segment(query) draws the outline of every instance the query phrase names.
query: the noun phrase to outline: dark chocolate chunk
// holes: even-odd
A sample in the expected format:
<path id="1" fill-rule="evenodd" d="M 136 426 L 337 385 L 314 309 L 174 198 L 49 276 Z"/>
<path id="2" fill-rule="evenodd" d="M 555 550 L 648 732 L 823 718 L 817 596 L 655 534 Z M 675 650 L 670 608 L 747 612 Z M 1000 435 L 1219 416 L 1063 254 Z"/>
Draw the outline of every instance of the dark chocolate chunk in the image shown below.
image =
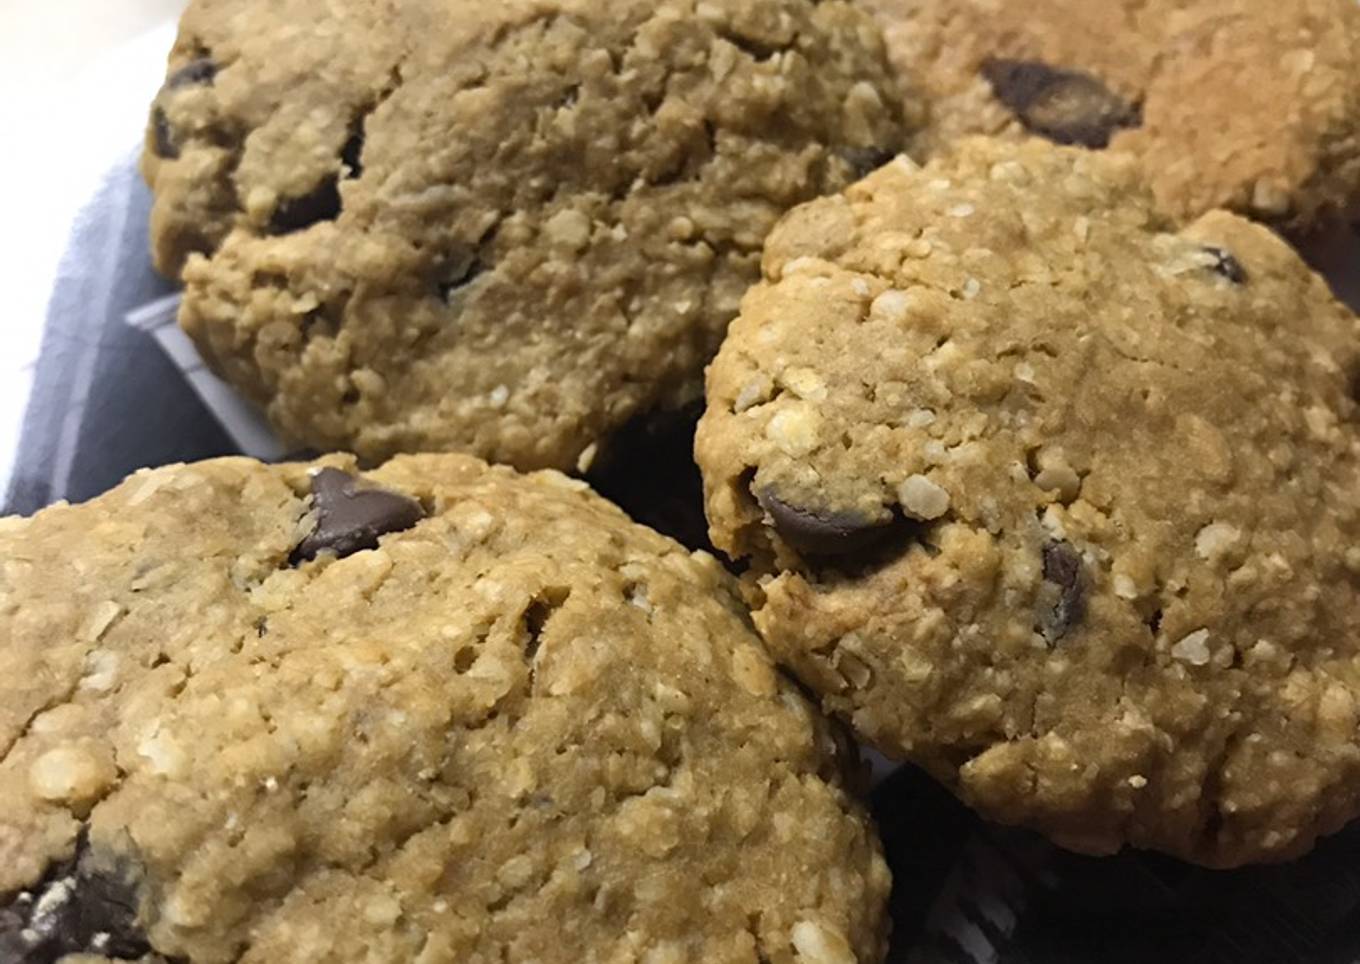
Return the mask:
<path id="1" fill-rule="evenodd" d="M 160 107 L 155 107 L 152 114 L 153 142 L 153 149 L 157 157 L 169 160 L 177 159 L 180 155 L 180 150 L 175 141 L 174 134 L 164 109 Z"/>
<path id="2" fill-rule="evenodd" d="M 817 556 L 833 556 L 846 555 L 869 548 L 889 530 L 891 521 L 877 522 L 851 512 L 821 513 L 796 506 L 782 500 L 768 486 L 758 497 L 759 502 L 771 516 L 776 530 L 783 539 L 801 553 Z"/>
<path id="3" fill-rule="evenodd" d="M 342 209 L 337 175 L 332 174 L 324 178 L 313 190 L 302 196 L 281 199 L 269 224 L 273 234 L 288 234 L 303 230 L 319 222 L 337 219 Z"/>
<path id="4" fill-rule="evenodd" d="M 190 86 L 210 85 L 214 80 L 218 69 L 216 63 L 208 57 L 199 57 L 189 62 L 184 66 L 171 73 L 164 84 L 165 90 L 174 90 Z"/>
<path id="5" fill-rule="evenodd" d="M 982 73 L 990 83 L 997 98 L 1016 115 L 1027 129 L 1060 144 L 1073 144 L 1091 148 L 1105 148 L 1117 129 L 1137 127 L 1142 121 L 1140 105 L 1128 103 L 1091 75 L 1079 71 L 1052 67 L 1042 62 L 990 59 L 982 65 Z"/>
<path id="6" fill-rule="evenodd" d="M 853 176 L 856 180 L 861 179 L 890 162 L 897 156 L 897 152 L 877 147 L 868 147 L 864 148 L 847 148 L 841 151 L 841 155 L 851 167 Z"/>
<path id="7" fill-rule="evenodd" d="M 360 487 L 359 480 L 345 472 L 332 468 L 323 468 L 312 477 L 313 507 L 318 517 L 316 528 L 294 550 L 291 561 L 295 564 L 314 559 L 322 552 L 330 552 L 341 559 L 362 550 L 377 548 L 381 535 L 410 529 L 425 516 L 419 503 L 402 494 L 382 489 Z"/>
<path id="8" fill-rule="evenodd" d="M 1244 284 L 1248 279 L 1248 274 L 1246 270 L 1233 254 L 1225 249 L 1213 246 L 1205 246 L 1204 250 L 1215 259 L 1209 269 L 1236 284 Z"/>
<path id="9" fill-rule="evenodd" d="M 1082 619 L 1085 613 L 1085 592 L 1081 555 L 1071 544 L 1061 541 L 1051 541 L 1042 548 L 1044 590 L 1040 594 L 1038 618 L 1040 631 L 1051 642 L 1056 642 L 1069 633 Z"/>
<path id="10" fill-rule="evenodd" d="M 78 842 L 76 856 L 53 866 L 37 885 L 21 893 L 0 898 L 0 960 L 8 964 L 50 964 L 69 954 L 91 954 L 119 960 L 139 960 L 152 949 L 137 920 L 137 889 L 135 876 L 128 867 L 93 860 L 84 837 Z"/>

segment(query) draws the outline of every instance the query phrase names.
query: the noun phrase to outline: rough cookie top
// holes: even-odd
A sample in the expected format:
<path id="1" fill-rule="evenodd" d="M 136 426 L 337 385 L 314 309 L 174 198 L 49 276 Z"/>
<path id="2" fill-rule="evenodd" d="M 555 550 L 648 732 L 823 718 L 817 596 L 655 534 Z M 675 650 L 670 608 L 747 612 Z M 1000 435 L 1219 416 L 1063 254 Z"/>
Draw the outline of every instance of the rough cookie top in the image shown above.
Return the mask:
<path id="1" fill-rule="evenodd" d="M 634 414 L 699 398 L 703 371 L 757 269 L 763 236 L 789 207 L 850 183 L 906 146 L 901 94 L 873 19 L 845 0 L 516 0 L 510 3 L 423 0 L 395 5 L 366 0 L 196 0 L 185 15 L 167 83 L 154 108 L 144 167 L 156 194 L 152 236 L 160 268 L 175 274 L 191 251 L 181 320 L 211 365 L 264 406 L 282 433 L 313 448 L 351 450 L 374 462 L 403 451 L 458 450 L 527 468 L 576 468 Z"/>
<path id="2" fill-rule="evenodd" d="M 1153 174 L 1151 185 L 1163 212 L 1186 220 L 1223 206 L 1292 229 L 1303 229 L 1331 212 L 1360 209 L 1360 71 L 1355 70 L 1360 41 L 1360 5 L 1353 0 L 1116 0 L 1039 0 L 1000 4 L 991 0 L 868 0 L 884 23 L 892 61 L 933 100 L 929 139 L 937 148 L 967 134 L 1034 133 L 1061 142 L 1128 150 L 1143 156 Z"/>
<path id="3" fill-rule="evenodd" d="M 359 479 L 336 457 L 325 471 L 231 459 L 141 473 L 96 502 L 0 521 L 0 958 L 50 962 L 66 952 L 135 959 L 148 952 L 189 961 L 798 961 L 831 964 L 881 958 L 889 877 L 867 817 L 841 788 L 836 734 L 770 663 L 719 564 L 631 523 L 607 503 L 555 472 L 524 478 L 459 455 L 403 458 Z"/>
<path id="4" fill-rule="evenodd" d="M 991 817 L 1038 827 L 1072 848 L 1104 853 L 1127 842 L 1215 865 L 1297 855 L 1360 809 L 1360 501 L 1360 413 L 1354 396 L 1360 324 L 1274 233 L 1220 211 L 1179 232 L 1159 218 L 1130 158 L 1050 145 L 973 139 L 923 170 L 900 158 L 843 194 L 795 209 L 770 236 L 763 273 L 709 373 L 708 406 L 696 442 L 714 544 L 750 562 L 755 622 L 775 651 L 834 710 L 885 751 L 919 761 Z"/>

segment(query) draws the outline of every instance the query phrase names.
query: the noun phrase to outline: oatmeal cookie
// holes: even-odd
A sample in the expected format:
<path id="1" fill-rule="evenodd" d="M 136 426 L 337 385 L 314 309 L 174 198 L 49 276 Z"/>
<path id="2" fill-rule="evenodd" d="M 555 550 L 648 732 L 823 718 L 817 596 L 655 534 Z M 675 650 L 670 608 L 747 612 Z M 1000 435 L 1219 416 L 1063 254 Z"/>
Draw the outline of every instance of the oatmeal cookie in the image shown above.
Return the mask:
<path id="1" fill-rule="evenodd" d="M 754 619 L 778 658 L 879 749 L 921 763 L 989 817 L 1036 827 L 1072 848 L 1106 853 L 1128 843 L 1216 866 L 1296 856 L 1360 811 L 1360 408 L 1355 400 L 1360 324 L 1283 240 L 1267 229 L 1220 210 L 1181 230 L 1161 217 L 1132 158 L 1043 143 L 974 139 L 923 169 L 899 159 L 841 195 L 795 209 L 770 236 L 763 273 L 712 368 L 697 444 L 714 544 L 749 561 Z"/>
<path id="2" fill-rule="evenodd" d="M 968 134 L 1038 135 L 1062 143 L 1130 151 L 1141 157 L 1151 171 L 1151 187 L 1163 212 L 1184 221 L 1221 206 L 1299 233 L 1335 213 L 1360 210 L 1360 5 L 1353 0 L 1108 0 L 1032 0 L 1023 4 L 990 0 L 864 0 L 882 18 L 894 64 L 933 100 L 929 139 L 937 148 Z"/>
<path id="3" fill-rule="evenodd" d="M 212 367 L 263 407 L 281 433 L 302 446 L 358 452 L 370 465 L 399 452 L 458 450 L 521 467 L 585 470 L 618 429 L 653 410 L 674 410 L 702 396 L 702 372 L 757 272 L 762 239 L 780 215 L 796 204 L 844 186 L 905 148 L 913 127 L 873 18 L 845 0 L 514 0 L 510 2 L 341 0 L 194 0 L 186 14 L 149 130 L 145 169 L 156 196 L 152 230 L 158 265 L 187 284 L 180 320 Z"/>
<path id="4" fill-rule="evenodd" d="M 363 476 L 346 459 L 272 467 L 239 458 L 142 472 L 97 501 L 0 522 L 0 960 L 49 963 L 67 955 L 194 962 L 411 961 L 757 961 L 840 964 L 881 959 L 889 878 L 870 821 L 842 787 L 843 749 L 831 727 L 769 661 L 719 564 L 634 524 L 579 483 L 552 472 L 524 477 L 461 455 L 406 457 Z"/>

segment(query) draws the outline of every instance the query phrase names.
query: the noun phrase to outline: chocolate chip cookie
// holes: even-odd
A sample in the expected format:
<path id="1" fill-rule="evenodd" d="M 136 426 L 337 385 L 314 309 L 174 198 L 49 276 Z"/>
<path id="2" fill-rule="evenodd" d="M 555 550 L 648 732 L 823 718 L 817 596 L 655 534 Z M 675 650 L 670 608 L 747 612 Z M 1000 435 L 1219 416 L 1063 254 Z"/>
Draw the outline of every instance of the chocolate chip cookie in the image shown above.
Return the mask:
<path id="1" fill-rule="evenodd" d="M 1360 41 L 1360 5 L 1353 0 L 1296 0 L 1274 3 L 1257 0 L 1121 0 L 1098 3 L 1069 0 L 999 3 L 988 0 L 864 0 L 882 18 L 895 64 L 933 99 L 930 139 L 938 148 L 966 134 L 1036 135 L 1061 143 L 1132 151 L 1148 163 L 1157 200 L 1164 213 L 1187 220 L 1214 208 L 1226 207 L 1298 233 L 1334 212 L 1360 209 L 1360 71 L 1355 70 Z"/>
<path id="2" fill-rule="evenodd" d="M 795 209 L 770 236 L 763 273 L 709 373 L 708 406 L 696 440 L 714 544 L 750 561 L 749 591 L 757 625 L 778 657 L 879 749 L 921 763 L 986 815 L 1040 829 L 1071 848 L 1109 853 L 1127 842 L 1214 866 L 1290 857 L 1360 811 L 1360 405 L 1360 323 L 1272 231 L 1220 210 L 1181 230 L 1161 217 L 1131 157 L 1045 143 L 973 139 L 923 169 L 901 158 L 840 195 Z"/>
<path id="3" fill-rule="evenodd" d="M 430 0 L 392 5 L 369 0 L 196 0 L 187 11 L 148 133 L 145 169 L 156 195 L 153 230 L 158 265 L 187 283 L 181 321 L 212 366 L 265 408 L 283 435 L 319 450 L 352 449 L 371 463 L 402 451 L 460 450 L 526 468 L 586 469 L 620 426 L 655 409 L 672 410 L 702 396 L 702 374 L 745 290 L 756 279 L 763 235 L 790 206 L 847 184 L 905 148 L 912 127 L 874 20 L 846 0 L 516 0 L 506 3 Z"/>
<path id="4" fill-rule="evenodd" d="M 579 483 L 552 472 L 526 478 L 461 455 L 408 457 L 363 476 L 346 459 L 271 467 L 240 458 L 142 472 L 96 502 L 0 521 L 0 960 L 47 963 L 68 955 L 180 961 L 751 961 L 844 963 L 881 959 L 889 878 L 868 818 L 841 786 L 847 758 L 835 731 L 771 664 L 718 562 L 638 527 Z"/>

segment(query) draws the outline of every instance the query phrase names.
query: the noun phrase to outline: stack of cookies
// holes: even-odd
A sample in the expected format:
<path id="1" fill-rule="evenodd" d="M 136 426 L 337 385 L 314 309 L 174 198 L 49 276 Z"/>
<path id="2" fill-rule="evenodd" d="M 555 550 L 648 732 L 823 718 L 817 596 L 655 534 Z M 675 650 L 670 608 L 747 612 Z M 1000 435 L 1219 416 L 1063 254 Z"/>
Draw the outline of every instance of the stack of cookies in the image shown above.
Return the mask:
<path id="1" fill-rule="evenodd" d="M 1350 226 L 1360 210 L 1360 10 L 1353 0 L 1136 0 L 997 4 L 988 0 L 192 0 L 146 135 L 156 266 L 185 284 L 180 320 L 208 362 L 314 458 L 274 466 L 237 458 L 143 471 L 100 499 L 0 522 L 0 960 L 851 963 L 885 959 L 891 874 L 864 803 L 859 744 L 922 768 L 984 816 L 1092 855 L 1139 847 L 1215 868 L 1289 859 L 1360 813 L 1360 322 L 1314 265 L 1356 265 Z"/>

